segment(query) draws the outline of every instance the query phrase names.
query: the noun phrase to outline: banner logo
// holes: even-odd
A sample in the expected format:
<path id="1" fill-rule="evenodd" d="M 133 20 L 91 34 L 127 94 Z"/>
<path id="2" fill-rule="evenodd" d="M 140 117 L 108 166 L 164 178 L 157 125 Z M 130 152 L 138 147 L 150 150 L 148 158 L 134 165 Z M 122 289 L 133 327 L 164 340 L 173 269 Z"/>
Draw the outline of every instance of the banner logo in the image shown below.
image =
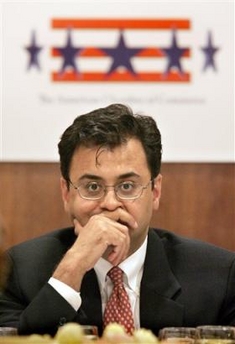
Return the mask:
<path id="1" fill-rule="evenodd" d="M 192 48 L 183 42 L 182 32 L 190 32 L 191 24 L 190 19 L 76 19 L 56 18 L 51 20 L 51 30 L 59 30 L 63 33 L 64 41 L 59 45 L 51 45 L 50 50 L 50 56 L 59 65 L 58 69 L 50 71 L 50 78 L 52 82 L 133 82 L 189 83 L 192 79 L 192 72 L 185 61 L 190 61 L 192 53 Z M 204 64 L 201 72 L 206 72 L 210 67 L 213 71 L 217 70 L 214 58 L 219 49 L 213 45 L 212 32 L 208 31 L 206 38 L 206 45 L 199 48 L 204 55 Z M 32 68 L 40 70 L 39 56 L 44 48 L 36 43 L 36 33 L 32 31 L 30 45 L 25 48 L 29 54 L 28 70 Z M 168 34 L 168 43 L 155 40 L 150 38 L 143 43 L 143 39 L 138 42 L 138 38 L 142 32 L 155 32 Z M 84 37 L 92 38 L 93 44 L 85 44 Z M 79 43 L 79 36 L 83 43 Z M 109 38 L 112 33 L 112 40 Z M 134 38 L 133 42 L 130 37 Z"/>

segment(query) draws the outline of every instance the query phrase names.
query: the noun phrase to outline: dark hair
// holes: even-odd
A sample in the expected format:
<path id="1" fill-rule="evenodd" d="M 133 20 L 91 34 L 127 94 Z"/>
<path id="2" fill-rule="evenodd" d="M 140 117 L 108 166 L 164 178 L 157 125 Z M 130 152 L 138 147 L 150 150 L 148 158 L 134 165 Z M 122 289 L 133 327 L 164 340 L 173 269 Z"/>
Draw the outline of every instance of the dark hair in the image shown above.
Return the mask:
<path id="1" fill-rule="evenodd" d="M 146 155 L 148 166 L 151 173 L 151 179 L 155 178 L 160 173 L 162 149 L 161 135 L 156 123 L 152 117 L 138 114 L 134 114 L 130 108 L 121 104 L 112 104 L 104 108 L 97 109 L 89 113 L 78 116 L 74 121 L 72 125 L 68 127 L 62 135 L 61 139 L 58 145 L 60 158 L 60 166 L 62 175 L 65 180 L 69 181 L 70 164 L 75 150 L 80 146 L 90 147 L 97 146 L 101 147 L 104 146 L 111 148 L 111 149 L 124 143 L 131 138 L 136 138 L 141 142 Z"/>

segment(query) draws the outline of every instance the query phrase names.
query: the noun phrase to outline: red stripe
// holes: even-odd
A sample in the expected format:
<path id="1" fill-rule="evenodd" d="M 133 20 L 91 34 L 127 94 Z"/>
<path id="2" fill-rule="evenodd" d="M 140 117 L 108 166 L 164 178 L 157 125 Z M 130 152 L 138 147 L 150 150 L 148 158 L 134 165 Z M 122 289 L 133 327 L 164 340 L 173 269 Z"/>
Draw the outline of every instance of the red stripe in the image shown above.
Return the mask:
<path id="1" fill-rule="evenodd" d="M 65 29 L 69 28 L 74 29 L 190 29 L 190 21 L 187 19 L 178 19 L 174 18 L 168 19 L 75 19 L 61 18 L 52 19 L 51 26 L 55 29 Z"/>
<path id="2" fill-rule="evenodd" d="M 160 49 L 156 48 L 147 48 L 143 50 L 134 56 L 139 57 L 147 58 L 150 57 L 150 58 L 159 57 L 163 57 L 165 56 L 164 52 Z M 97 57 L 95 58 L 102 57 L 110 56 L 104 52 L 100 49 L 91 47 L 92 48 L 87 47 L 89 48 L 84 48 L 79 55 L 81 57 Z M 52 48 L 51 52 L 51 56 L 56 57 L 61 56 L 60 52 L 55 48 Z M 190 49 L 188 49 L 184 52 L 183 57 L 190 57 Z"/>
<path id="3" fill-rule="evenodd" d="M 55 72 L 51 74 L 52 81 L 57 82 L 164 82 L 162 83 L 169 82 L 190 82 L 191 77 L 190 73 L 185 73 L 182 75 L 178 75 L 180 74 L 175 72 L 171 72 L 165 76 L 163 73 L 145 72 L 147 73 L 139 73 L 135 76 L 127 71 L 122 73 L 118 72 L 113 73 L 109 76 L 103 73 L 96 72 L 88 73 L 77 74 L 70 71 L 71 72 L 66 72 L 62 74 Z"/>
<path id="4" fill-rule="evenodd" d="M 106 53 L 101 50 L 97 48 L 91 47 L 87 47 L 89 48 L 85 48 L 80 52 L 79 56 L 86 57 L 106 57 L 107 55 Z M 51 51 L 51 56 L 55 57 L 62 56 L 60 52 L 56 48 L 52 48 Z"/>

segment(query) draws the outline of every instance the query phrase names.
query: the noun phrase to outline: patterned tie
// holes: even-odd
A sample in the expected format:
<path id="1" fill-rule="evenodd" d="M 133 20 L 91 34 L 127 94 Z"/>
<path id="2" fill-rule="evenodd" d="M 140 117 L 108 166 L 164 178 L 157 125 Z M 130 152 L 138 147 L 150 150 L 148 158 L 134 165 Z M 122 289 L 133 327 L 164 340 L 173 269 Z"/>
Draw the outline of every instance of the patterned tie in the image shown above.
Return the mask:
<path id="1" fill-rule="evenodd" d="M 123 282 L 123 271 L 119 267 L 115 266 L 108 272 L 108 276 L 109 276 L 113 283 L 113 290 L 109 299 L 106 306 L 104 314 L 104 327 L 110 323 L 119 323 L 125 327 L 127 333 L 132 334 L 134 329 L 134 322 L 129 299 L 128 295 L 124 287 Z"/>

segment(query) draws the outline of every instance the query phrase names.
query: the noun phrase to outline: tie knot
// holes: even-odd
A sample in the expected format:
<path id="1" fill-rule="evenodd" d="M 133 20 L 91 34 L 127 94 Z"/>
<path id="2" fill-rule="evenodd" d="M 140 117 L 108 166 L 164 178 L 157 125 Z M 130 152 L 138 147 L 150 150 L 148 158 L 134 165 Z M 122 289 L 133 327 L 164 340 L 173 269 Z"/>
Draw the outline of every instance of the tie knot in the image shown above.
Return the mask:
<path id="1" fill-rule="evenodd" d="M 108 273 L 107 275 L 109 276 L 112 281 L 114 285 L 114 286 L 119 285 L 123 283 L 123 272 L 118 266 L 114 266 L 116 267 L 111 268 Z"/>

